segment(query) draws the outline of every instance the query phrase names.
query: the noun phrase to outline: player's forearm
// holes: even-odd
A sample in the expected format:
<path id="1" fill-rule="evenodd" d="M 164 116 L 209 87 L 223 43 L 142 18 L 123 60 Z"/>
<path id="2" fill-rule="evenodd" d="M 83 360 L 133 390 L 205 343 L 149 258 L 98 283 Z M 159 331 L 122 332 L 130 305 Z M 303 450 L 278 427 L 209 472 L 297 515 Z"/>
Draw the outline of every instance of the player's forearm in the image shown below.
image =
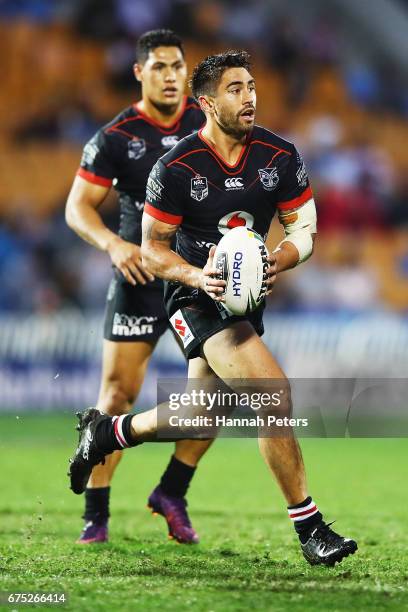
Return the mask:
<path id="1" fill-rule="evenodd" d="M 282 272 L 293 268 L 298 265 L 299 261 L 299 253 L 296 247 L 290 242 L 282 242 L 280 245 L 278 250 L 274 252 L 276 258 L 277 264 L 277 274 Z"/>
<path id="2" fill-rule="evenodd" d="M 104 223 L 98 211 L 94 208 L 86 204 L 72 204 L 68 201 L 66 212 L 66 221 L 70 228 L 74 231 L 84 240 L 93 246 L 103 251 L 108 251 L 111 243 L 118 238 L 115 233 L 108 229 Z"/>
<path id="3" fill-rule="evenodd" d="M 166 245 L 154 240 L 143 240 L 141 249 L 143 265 L 156 277 L 169 281 L 178 282 L 184 285 L 196 288 L 201 288 L 202 269 L 193 266 L 188 263 L 180 256 L 173 251 Z"/>

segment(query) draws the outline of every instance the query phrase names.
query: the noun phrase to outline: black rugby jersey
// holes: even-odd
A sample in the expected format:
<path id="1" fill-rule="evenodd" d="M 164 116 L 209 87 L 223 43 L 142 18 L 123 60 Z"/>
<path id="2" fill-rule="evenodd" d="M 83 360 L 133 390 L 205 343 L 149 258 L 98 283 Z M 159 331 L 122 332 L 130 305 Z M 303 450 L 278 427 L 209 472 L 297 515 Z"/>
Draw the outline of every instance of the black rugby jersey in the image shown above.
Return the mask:
<path id="1" fill-rule="evenodd" d="M 123 239 L 137 244 L 141 244 L 141 221 L 145 199 L 146 183 L 150 172 L 156 161 L 183 137 L 199 129 L 204 124 L 204 116 L 193 98 L 184 97 L 182 109 L 171 126 L 163 126 L 149 117 L 139 110 L 137 104 L 130 106 L 97 132 L 93 138 L 85 145 L 79 169 L 77 174 L 89 182 L 108 187 L 112 185 L 119 194 L 120 216 L 120 225 L 119 234 Z"/>
<path id="2" fill-rule="evenodd" d="M 209 248 L 218 242 L 229 229 L 240 225 L 252 228 L 265 238 L 276 210 L 286 211 L 295 210 L 313 197 L 304 163 L 293 144 L 262 127 L 255 126 L 245 143 L 236 164 L 232 167 L 219 155 L 203 137 L 201 131 L 185 138 L 159 160 L 153 168 L 147 183 L 145 212 L 157 219 L 167 223 L 179 225 L 177 236 L 177 251 L 187 262 L 200 267 L 205 266 Z"/>

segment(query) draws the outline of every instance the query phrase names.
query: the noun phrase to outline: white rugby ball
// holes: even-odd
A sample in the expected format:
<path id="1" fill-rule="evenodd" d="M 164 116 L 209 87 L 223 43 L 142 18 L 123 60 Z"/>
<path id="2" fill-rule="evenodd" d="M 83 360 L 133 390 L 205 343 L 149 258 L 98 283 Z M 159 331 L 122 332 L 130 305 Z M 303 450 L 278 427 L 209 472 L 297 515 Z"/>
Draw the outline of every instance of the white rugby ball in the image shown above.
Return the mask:
<path id="1" fill-rule="evenodd" d="M 217 245 L 214 256 L 214 265 L 219 272 L 220 278 L 226 281 L 226 286 L 224 294 L 225 298 L 223 305 L 230 313 L 241 316 L 250 313 L 260 306 L 266 296 L 266 272 L 268 268 L 268 252 L 261 236 L 247 227 L 237 227 L 228 231 Z"/>

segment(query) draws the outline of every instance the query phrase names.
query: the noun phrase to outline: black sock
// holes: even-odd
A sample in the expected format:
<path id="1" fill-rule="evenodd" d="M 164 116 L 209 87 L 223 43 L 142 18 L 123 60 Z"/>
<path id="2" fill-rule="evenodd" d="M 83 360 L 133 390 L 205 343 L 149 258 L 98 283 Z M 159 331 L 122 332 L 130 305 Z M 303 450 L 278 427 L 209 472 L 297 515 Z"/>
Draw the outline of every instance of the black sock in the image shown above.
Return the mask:
<path id="1" fill-rule="evenodd" d="M 131 433 L 131 423 L 133 415 L 129 414 L 104 420 L 97 426 L 95 433 L 96 443 L 99 449 L 107 454 L 111 453 L 115 450 L 120 450 L 140 444 L 140 442 L 134 440 Z"/>
<path id="2" fill-rule="evenodd" d="M 109 510 L 110 487 L 92 488 L 86 488 L 85 493 L 85 512 L 83 517 L 87 522 L 91 521 L 95 523 L 101 523 L 107 521 L 110 515 Z"/>
<path id="3" fill-rule="evenodd" d="M 188 465 L 180 461 L 173 455 L 167 467 L 160 480 L 160 486 L 167 495 L 178 497 L 184 497 L 186 493 L 192 478 L 195 472 L 196 468 Z"/>
<path id="4" fill-rule="evenodd" d="M 288 512 L 289 516 L 294 523 L 294 527 L 303 545 L 306 542 L 312 529 L 318 524 L 322 522 L 323 518 L 312 498 L 309 496 L 302 502 L 292 506 L 288 506 Z"/>

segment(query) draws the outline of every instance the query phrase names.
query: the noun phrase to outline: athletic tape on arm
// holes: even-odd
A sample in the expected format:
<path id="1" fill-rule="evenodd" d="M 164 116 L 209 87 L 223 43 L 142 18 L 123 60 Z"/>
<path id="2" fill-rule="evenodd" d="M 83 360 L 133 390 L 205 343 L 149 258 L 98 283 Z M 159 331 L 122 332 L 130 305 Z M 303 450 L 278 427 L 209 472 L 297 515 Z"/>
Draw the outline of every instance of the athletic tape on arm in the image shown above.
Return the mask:
<path id="1" fill-rule="evenodd" d="M 288 211 L 279 211 L 279 217 L 280 223 L 284 226 L 285 238 L 279 243 L 274 252 L 280 250 L 280 247 L 283 242 L 290 242 L 295 246 L 299 253 L 299 258 L 297 265 L 305 261 L 311 254 L 313 250 L 313 243 L 312 234 L 317 232 L 316 226 L 317 220 L 315 203 L 313 198 L 312 198 L 296 210 Z"/>

